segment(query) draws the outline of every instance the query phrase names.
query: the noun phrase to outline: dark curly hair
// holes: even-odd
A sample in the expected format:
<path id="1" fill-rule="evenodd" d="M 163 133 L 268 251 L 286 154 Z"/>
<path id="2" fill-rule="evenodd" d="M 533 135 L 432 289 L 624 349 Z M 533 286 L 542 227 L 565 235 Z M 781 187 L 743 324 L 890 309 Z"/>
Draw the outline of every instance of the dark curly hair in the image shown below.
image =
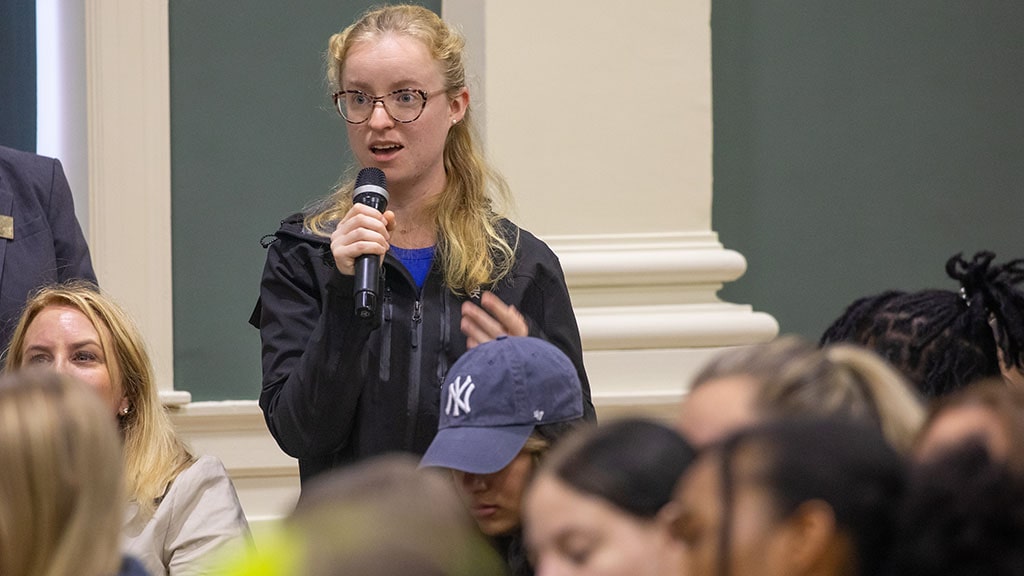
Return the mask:
<path id="1" fill-rule="evenodd" d="M 946 271 L 949 277 L 960 282 L 959 290 L 926 290 L 915 292 L 889 291 L 856 300 L 825 332 L 820 341 L 821 346 L 838 342 L 855 342 L 873 349 L 903 372 L 926 397 L 936 397 L 964 387 L 974 381 L 1001 374 L 1001 359 L 1007 366 L 1020 368 L 1024 363 L 1024 293 L 1017 286 L 1024 281 L 1024 259 L 1016 259 L 1001 265 L 992 265 L 995 255 L 983 250 L 966 261 L 960 253 L 947 260 Z"/>

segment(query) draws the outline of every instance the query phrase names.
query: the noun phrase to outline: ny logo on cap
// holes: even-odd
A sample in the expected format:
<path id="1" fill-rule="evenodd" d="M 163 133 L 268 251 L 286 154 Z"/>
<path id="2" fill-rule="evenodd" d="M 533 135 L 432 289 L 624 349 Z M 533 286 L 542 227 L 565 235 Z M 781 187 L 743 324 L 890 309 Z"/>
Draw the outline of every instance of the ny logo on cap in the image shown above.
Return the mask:
<path id="1" fill-rule="evenodd" d="M 470 397 L 476 386 L 472 382 L 471 376 L 466 375 L 465 381 L 460 382 L 460 377 L 457 377 L 454 382 L 449 384 L 449 396 L 445 411 L 447 415 L 456 417 L 460 415 L 460 409 L 466 413 L 471 412 Z"/>

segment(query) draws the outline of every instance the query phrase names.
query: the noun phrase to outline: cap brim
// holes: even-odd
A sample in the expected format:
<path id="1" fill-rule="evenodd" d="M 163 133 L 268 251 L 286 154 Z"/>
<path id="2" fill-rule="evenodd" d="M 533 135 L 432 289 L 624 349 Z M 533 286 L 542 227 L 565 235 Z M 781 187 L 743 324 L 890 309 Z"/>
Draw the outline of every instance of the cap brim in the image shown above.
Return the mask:
<path id="1" fill-rule="evenodd" d="M 443 467 L 475 474 L 488 474 L 500 471 L 512 461 L 521 450 L 534 429 L 533 423 L 524 425 L 497 427 L 454 427 L 441 429 L 436 436 L 421 460 L 420 467 Z"/>

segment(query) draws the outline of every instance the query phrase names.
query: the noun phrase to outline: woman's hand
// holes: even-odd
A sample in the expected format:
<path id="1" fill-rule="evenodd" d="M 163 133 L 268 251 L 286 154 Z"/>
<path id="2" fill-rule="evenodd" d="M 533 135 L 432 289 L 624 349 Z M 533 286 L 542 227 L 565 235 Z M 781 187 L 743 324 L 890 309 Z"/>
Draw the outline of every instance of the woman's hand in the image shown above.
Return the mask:
<path id="1" fill-rule="evenodd" d="M 460 327 L 467 340 L 467 349 L 471 349 L 478 345 L 503 335 L 518 336 L 527 336 L 529 332 L 525 318 L 514 306 L 505 304 L 502 300 L 490 292 L 484 292 L 481 297 L 481 306 L 469 301 L 464 302 L 462 306 L 462 318 Z"/>
<path id="2" fill-rule="evenodd" d="M 389 210 L 382 214 L 373 208 L 362 204 L 354 204 L 332 233 L 330 247 L 338 270 L 345 275 L 354 275 L 354 260 L 365 254 L 375 254 L 382 258 L 389 248 L 390 230 L 394 228 L 395 214 Z"/>

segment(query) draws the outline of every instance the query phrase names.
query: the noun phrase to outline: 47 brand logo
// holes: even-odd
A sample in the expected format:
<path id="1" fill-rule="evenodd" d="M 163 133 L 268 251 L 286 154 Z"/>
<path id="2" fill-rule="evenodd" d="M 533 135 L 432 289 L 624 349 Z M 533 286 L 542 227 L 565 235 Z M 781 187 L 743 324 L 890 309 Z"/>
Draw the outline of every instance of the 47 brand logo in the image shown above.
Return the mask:
<path id="1" fill-rule="evenodd" d="M 460 410 L 466 413 L 471 412 L 470 397 L 476 386 L 472 382 L 471 376 L 467 375 L 464 381 L 461 381 L 461 377 L 457 377 L 453 382 L 449 384 L 449 395 L 445 410 L 446 414 L 452 416 L 460 416 Z"/>

